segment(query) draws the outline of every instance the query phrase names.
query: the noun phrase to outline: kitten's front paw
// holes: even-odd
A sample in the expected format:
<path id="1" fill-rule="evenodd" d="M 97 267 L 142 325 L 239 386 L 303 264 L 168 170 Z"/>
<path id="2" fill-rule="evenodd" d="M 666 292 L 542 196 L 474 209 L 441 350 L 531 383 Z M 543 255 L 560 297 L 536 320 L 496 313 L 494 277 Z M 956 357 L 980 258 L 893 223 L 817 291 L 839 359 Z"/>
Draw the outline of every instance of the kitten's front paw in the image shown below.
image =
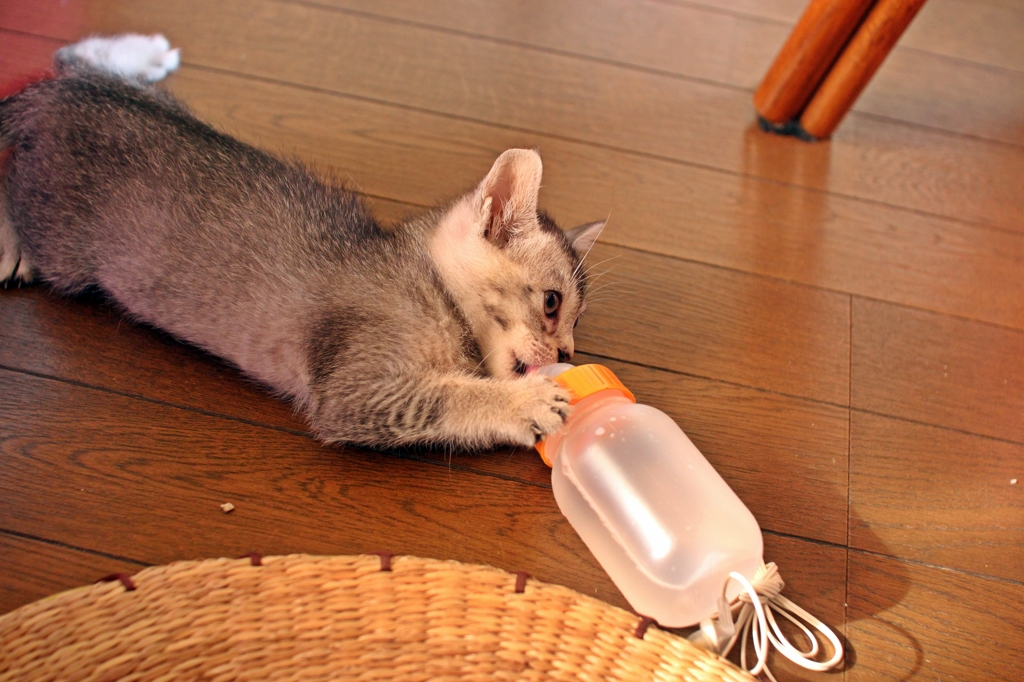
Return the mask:
<path id="1" fill-rule="evenodd" d="M 33 280 L 35 275 L 33 267 L 22 250 L 18 236 L 10 222 L 3 213 L 2 197 L 0 197 L 0 280 L 5 286 L 9 283 L 14 283 L 18 281 L 29 282 Z"/>
<path id="2" fill-rule="evenodd" d="M 90 38 L 61 49 L 77 58 L 107 72 L 127 78 L 150 82 L 161 80 L 178 67 L 180 60 L 180 49 L 171 49 L 168 40 L 162 35 L 147 36 L 135 34 L 124 34 L 110 38 Z"/>
<path id="3" fill-rule="evenodd" d="M 570 393 L 548 377 L 533 375 L 513 381 L 517 389 L 515 410 L 517 442 L 527 446 L 532 446 L 547 435 L 561 428 L 569 414 Z"/>

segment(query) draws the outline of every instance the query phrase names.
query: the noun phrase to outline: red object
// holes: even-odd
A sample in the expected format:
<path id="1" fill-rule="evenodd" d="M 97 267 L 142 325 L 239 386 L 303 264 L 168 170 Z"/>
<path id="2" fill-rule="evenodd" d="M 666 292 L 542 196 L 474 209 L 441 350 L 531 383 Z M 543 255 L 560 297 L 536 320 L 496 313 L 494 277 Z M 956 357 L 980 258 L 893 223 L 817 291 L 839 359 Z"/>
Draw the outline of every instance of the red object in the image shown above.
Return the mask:
<path id="1" fill-rule="evenodd" d="M 0 83 L 0 98 L 6 98 L 21 92 L 30 86 L 48 79 L 54 77 L 54 72 L 49 68 L 31 75 L 21 76 L 15 77 Z"/>

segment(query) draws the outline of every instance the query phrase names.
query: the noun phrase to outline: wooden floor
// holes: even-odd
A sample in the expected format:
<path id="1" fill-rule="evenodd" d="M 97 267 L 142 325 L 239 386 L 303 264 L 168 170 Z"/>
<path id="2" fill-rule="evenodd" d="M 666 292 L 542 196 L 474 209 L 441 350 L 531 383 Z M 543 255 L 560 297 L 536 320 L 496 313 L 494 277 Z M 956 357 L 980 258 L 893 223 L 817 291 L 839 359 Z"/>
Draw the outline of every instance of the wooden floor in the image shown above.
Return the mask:
<path id="1" fill-rule="evenodd" d="M 752 510 L 765 531 L 765 559 L 779 563 L 789 596 L 846 633 L 849 665 L 829 679 L 1024 680 L 1024 40 L 1024 3 L 1019 0 L 931 0 L 830 143 L 812 144 L 765 135 L 755 127 L 751 93 L 802 9 L 805 0 L 455 0 L 448 2 L 345 0 L 7 0 L 0 4 L 0 75 L 5 79 L 45 67 L 54 48 L 92 32 L 162 32 L 183 49 L 183 67 L 167 84 L 202 116 L 240 137 L 350 178 L 386 219 L 396 218 L 472 186 L 507 146 L 538 146 L 546 162 L 542 204 L 565 225 L 611 216 L 592 259 L 608 284 L 578 328 L 577 349 L 614 369 L 640 399 L 671 413 Z M 371 452 L 317 446 L 287 407 L 212 358 L 126 321 L 96 302 L 59 300 L 42 288 L 0 291 L 0 613 L 111 572 L 184 559 L 298 552 L 350 554 L 380 550 L 495 565 L 626 605 L 556 508 L 546 467 L 528 450 L 445 457 Z M 820 679 L 779 662 L 780 679 Z"/>

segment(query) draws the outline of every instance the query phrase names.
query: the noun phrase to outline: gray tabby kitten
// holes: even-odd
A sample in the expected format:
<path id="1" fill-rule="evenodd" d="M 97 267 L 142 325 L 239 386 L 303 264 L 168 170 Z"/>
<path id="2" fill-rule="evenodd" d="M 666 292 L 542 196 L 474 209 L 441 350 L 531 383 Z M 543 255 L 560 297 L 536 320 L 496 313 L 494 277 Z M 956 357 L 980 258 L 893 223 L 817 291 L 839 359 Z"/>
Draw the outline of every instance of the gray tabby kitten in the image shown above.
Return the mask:
<path id="1" fill-rule="evenodd" d="M 321 439 L 377 446 L 427 444 L 486 449 L 500 443 L 530 444 L 563 425 L 570 396 L 551 380 L 529 372 L 530 368 L 573 356 L 573 326 L 583 310 L 586 279 L 580 264 L 602 227 L 600 222 L 563 232 L 537 206 L 542 167 L 537 152 L 513 148 L 503 153 L 477 187 L 446 205 L 389 230 L 375 222 L 354 194 L 320 180 L 299 164 L 282 161 L 220 133 L 196 119 L 171 96 L 149 85 L 177 67 L 178 55 L 163 38 L 130 35 L 109 39 L 93 38 L 60 50 L 55 56 L 55 76 L 0 102 L 0 187 L 0 280 L 42 280 L 70 295 L 97 286 L 133 316 L 218 355 L 295 402 Z"/>

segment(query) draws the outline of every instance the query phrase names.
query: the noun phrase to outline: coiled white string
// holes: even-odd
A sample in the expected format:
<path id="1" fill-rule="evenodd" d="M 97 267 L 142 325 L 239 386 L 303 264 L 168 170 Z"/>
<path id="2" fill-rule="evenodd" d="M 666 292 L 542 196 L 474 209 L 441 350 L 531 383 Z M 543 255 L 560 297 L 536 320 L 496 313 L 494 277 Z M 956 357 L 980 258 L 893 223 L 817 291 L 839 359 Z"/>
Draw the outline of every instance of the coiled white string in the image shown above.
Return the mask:
<path id="1" fill-rule="evenodd" d="M 827 626 L 808 612 L 780 594 L 785 585 L 774 563 L 762 564 L 752 582 L 737 572 L 730 573 L 730 579 L 738 581 L 743 589 L 732 605 L 726 606 L 724 585 L 717 624 L 712 618 L 701 623 L 701 630 L 690 639 L 709 645 L 726 657 L 739 639 L 741 643 L 740 665 L 754 676 L 762 672 L 773 682 L 777 682 L 766 665 L 769 641 L 784 656 L 799 666 L 815 671 L 826 671 L 838 665 L 843 657 L 843 647 L 835 633 Z M 777 612 L 800 628 L 810 644 L 806 650 L 797 647 L 784 635 L 776 619 Z M 813 660 L 820 651 L 819 642 L 811 628 L 816 629 L 830 641 L 834 650 L 832 657 L 824 662 Z M 757 660 L 753 667 L 747 667 L 747 642 L 749 634 Z"/>

